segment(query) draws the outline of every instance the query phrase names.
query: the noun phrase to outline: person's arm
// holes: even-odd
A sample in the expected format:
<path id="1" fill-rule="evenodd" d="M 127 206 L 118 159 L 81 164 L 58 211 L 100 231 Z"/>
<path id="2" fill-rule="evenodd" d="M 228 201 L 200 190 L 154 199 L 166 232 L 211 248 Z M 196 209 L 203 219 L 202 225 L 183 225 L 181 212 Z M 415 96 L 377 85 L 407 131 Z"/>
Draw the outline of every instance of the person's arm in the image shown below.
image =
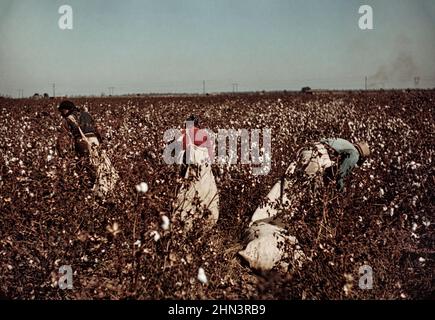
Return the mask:
<path id="1" fill-rule="evenodd" d="M 100 143 L 103 143 L 103 135 L 100 133 L 102 132 L 99 126 L 95 124 L 95 134 L 97 138 Z"/>
<path id="2" fill-rule="evenodd" d="M 101 129 L 99 125 L 95 122 L 94 117 L 87 112 L 85 111 L 87 115 L 88 115 L 91 120 L 91 122 L 95 132 L 94 133 L 100 143 L 103 143 L 103 139 L 104 133 Z"/>
<path id="3" fill-rule="evenodd" d="M 337 181 L 338 187 L 340 191 L 343 191 L 344 187 L 344 179 L 352 170 L 356 165 L 358 161 L 359 157 L 359 155 L 357 151 L 353 149 L 343 149 L 345 150 L 340 150 L 341 166 L 340 164 L 339 172 L 339 176 Z"/>
<path id="4" fill-rule="evenodd" d="M 70 149 L 71 151 L 72 139 L 71 133 L 65 121 L 63 121 L 61 126 L 58 130 L 58 133 L 56 141 L 56 150 L 59 156 L 62 157 L 66 154 L 67 154 Z"/>

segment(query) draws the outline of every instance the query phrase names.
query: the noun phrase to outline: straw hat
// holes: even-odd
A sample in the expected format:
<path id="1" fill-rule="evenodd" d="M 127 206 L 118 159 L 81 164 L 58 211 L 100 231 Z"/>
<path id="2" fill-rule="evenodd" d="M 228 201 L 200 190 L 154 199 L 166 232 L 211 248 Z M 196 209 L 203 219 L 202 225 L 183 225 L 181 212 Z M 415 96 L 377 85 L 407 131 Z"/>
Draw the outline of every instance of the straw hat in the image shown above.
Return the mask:
<path id="1" fill-rule="evenodd" d="M 355 147 L 356 147 L 361 157 L 366 158 L 371 154 L 369 146 L 367 142 L 357 142 L 359 143 L 355 143 Z"/>

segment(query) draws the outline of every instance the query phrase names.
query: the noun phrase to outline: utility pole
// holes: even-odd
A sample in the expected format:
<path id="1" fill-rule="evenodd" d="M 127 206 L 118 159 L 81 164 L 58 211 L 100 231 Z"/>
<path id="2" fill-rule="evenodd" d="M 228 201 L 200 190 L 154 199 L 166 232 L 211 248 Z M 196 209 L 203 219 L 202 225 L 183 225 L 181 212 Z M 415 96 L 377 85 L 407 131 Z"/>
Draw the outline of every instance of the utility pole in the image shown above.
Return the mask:
<path id="1" fill-rule="evenodd" d="M 57 96 L 56 95 L 55 90 L 55 83 L 52 84 L 53 92 L 53 97 Z"/>
<path id="2" fill-rule="evenodd" d="M 108 87 L 109 91 L 109 95 L 111 96 L 114 95 L 114 91 L 115 87 Z"/>
<path id="3" fill-rule="evenodd" d="M 203 80 L 203 92 L 204 96 L 206 92 L 205 85 L 205 80 Z"/>
<path id="4" fill-rule="evenodd" d="M 418 86 L 420 81 L 420 77 L 416 76 L 418 77 L 414 77 L 414 82 L 416 89 Z"/>
<path id="5" fill-rule="evenodd" d="M 233 93 L 234 93 L 238 91 L 238 83 L 233 83 L 232 85 L 233 89 Z"/>
<path id="6" fill-rule="evenodd" d="M 365 89 L 367 92 L 368 83 L 368 79 L 366 75 L 365 77 Z"/>

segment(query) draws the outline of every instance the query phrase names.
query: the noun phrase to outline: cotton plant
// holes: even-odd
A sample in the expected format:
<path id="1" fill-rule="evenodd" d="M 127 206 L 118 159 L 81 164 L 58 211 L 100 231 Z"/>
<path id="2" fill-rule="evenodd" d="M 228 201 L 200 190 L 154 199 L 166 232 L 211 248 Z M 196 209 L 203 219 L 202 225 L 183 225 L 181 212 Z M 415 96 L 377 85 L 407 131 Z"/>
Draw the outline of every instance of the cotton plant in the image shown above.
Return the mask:
<path id="1" fill-rule="evenodd" d="M 161 237 L 160 233 L 158 231 L 154 230 L 150 232 L 150 237 L 152 237 L 155 242 L 159 241 Z"/>

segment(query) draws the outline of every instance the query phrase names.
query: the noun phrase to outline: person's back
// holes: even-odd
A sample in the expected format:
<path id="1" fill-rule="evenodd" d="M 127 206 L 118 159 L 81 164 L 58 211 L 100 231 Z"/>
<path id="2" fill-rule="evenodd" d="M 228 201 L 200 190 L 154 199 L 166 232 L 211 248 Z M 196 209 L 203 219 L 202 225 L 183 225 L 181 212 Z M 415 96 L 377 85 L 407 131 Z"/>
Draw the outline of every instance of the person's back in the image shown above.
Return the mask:
<path id="1" fill-rule="evenodd" d="M 98 132 L 93 118 L 92 117 L 89 113 L 85 111 L 81 111 L 79 115 L 79 124 L 82 131 L 85 135 L 93 134 L 97 136 L 98 136 Z"/>
<path id="2" fill-rule="evenodd" d="M 91 136 L 93 135 L 97 137 L 98 133 L 95 122 L 90 114 L 86 111 L 81 111 L 77 109 L 72 112 L 65 118 L 71 133 L 76 140 L 82 137 L 80 131 L 80 129 L 85 136 Z"/>
<path id="3" fill-rule="evenodd" d="M 358 153 L 358 151 L 352 143 L 347 140 L 340 138 L 328 138 L 326 139 L 322 139 L 321 142 L 327 144 L 333 148 L 338 152 L 346 150 L 353 150 Z"/>

